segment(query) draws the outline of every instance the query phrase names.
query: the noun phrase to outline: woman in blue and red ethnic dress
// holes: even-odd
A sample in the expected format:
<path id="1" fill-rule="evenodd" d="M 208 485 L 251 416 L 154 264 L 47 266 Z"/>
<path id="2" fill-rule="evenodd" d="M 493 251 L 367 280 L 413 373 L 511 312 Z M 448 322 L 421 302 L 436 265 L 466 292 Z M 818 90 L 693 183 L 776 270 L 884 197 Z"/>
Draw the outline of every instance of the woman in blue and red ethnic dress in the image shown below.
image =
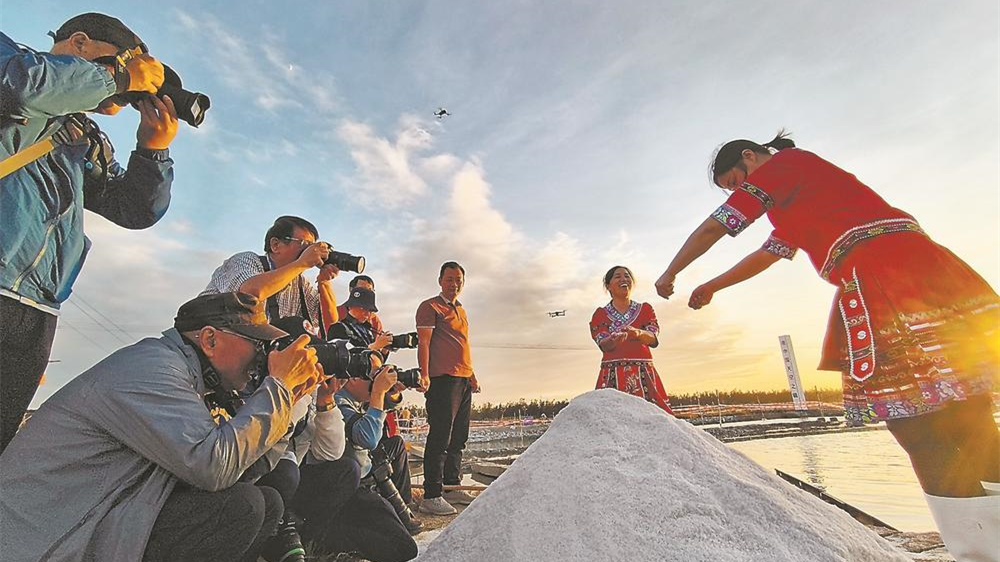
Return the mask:
<path id="1" fill-rule="evenodd" d="M 891 206 L 854 176 L 812 153 L 798 148 L 782 133 L 764 146 L 748 140 L 731 141 L 718 149 L 712 169 L 714 183 L 732 193 L 724 204 L 693 232 L 655 285 L 665 299 L 673 293 L 674 277 L 728 233 L 735 236 L 765 213 L 775 229 L 764 245 L 729 270 L 695 289 L 688 304 L 695 310 L 708 304 L 715 292 L 753 277 L 783 258 L 791 259 L 799 248 L 806 253 L 820 276 L 837 288 L 824 343 L 820 369 L 841 371 L 847 417 L 854 422 L 882 420 L 909 457 L 939 530 L 950 552 L 959 560 L 997 560 L 1000 556 L 1000 489 L 1000 434 L 992 416 L 991 393 L 1000 379 L 1000 297 L 974 270 L 945 248 L 932 241 L 912 216 Z"/>
<path id="2" fill-rule="evenodd" d="M 658 345 L 658 323 L 652 307 L 647 303 L 639 303 L 631 300 L 634 280 L 631 270 L 623 266 L 614 266 L 604 275 L 604 285 L 612 297 L 609 303 L 595 311 L 590 322 L 591 336 L 604 354 L 596 388 L 613 388 L 646 399 L 671 414 L 669 398 L 653 365 L 650 348 Z"/>

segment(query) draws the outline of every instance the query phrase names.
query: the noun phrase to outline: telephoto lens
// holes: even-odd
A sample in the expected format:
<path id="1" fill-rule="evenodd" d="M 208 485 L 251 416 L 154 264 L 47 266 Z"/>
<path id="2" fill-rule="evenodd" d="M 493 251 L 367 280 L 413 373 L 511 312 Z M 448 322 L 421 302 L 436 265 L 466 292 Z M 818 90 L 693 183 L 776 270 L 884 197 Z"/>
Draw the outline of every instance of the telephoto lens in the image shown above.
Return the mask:
<path id="1" fill-rule="evenodd" d="M 417 348 L 419 341 L 417 332 L 410 332 L 408 333 L 398 334 L 393 336 L 390 347 L 397 349 L 410 348 Z"/>
<path id="2" fill-rule="evenodd" d="M 270 324 L 290 334 L 272 341 L 267 351 L 281 350 L 292 344 L 299 337 L 304 334 L 309 335 L 311 340 L 308 346 L 315 349 L 318 361 L 322 367 L 325 375 L 343 379 L 352 378 L 370 378 L 371 366 L 371 355 L 377 352 L 363 348 L 351 347 L 347 340 L 336 340 L 325 342 L 318 337 L 306 330 L 307 321 L 300 317 L 293 316 L 279 319 Z"/>
<path id="3" fill-rule="evenodd" d="M 422 523 L 416 519 L 411 511 L 402 498 L 397 488 L 391 479 L 393 469 L 383 447 L 380 443 L 371 453 L 372 466 L 370 475 L 380 496 L 390 504 L 402 523 L 413 536 L 422 530 Z"/>
<path id="4" fill-rule="evenodd" d="M 334 265 L 340 270 L 361 273 L 365 270 L 365 258 L 362 256 L 355 256 L 347 253 L 335 251 L 331 251 L 326 259 L 324 263 L 330 265 Z"/>
<path id="5" fill-rule="evenodd" d="M 420 386 L 420 368 L 413 368 L 405 370 L 401 370 L 397 368 L 397 382 L 401 383 L 408 389 L 416 388 Z"/>

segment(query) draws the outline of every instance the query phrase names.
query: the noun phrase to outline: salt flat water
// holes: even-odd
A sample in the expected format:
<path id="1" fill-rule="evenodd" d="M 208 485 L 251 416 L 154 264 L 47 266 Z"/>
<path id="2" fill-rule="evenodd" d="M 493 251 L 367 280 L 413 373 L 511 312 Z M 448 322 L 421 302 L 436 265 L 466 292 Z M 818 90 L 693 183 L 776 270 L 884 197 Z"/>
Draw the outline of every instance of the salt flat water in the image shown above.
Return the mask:
<path id="1" fill-rule="evenodd" d="M 835 433 L 734 442 L 729 445 L 769 470 L 778 469 L 824 490 L 825 492 L 857 507 L 902 531 L 917 532 L 937 530 L 923 497 L 923 493 L 911 468 L 908 457 L 885 428 L 879 430 L 859 432 Z"/>

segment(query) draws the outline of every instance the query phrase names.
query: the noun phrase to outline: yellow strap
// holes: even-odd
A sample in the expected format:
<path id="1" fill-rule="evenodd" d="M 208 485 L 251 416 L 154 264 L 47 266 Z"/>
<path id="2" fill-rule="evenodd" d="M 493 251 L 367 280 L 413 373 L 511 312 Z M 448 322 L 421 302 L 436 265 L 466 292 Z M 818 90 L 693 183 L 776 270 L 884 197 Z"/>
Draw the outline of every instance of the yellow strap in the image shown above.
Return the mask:
<path id="1" fill-rule="evenodd" d="M 14 154 L 0 162 L 0 178 L 5 177 L 32 162 L 40 158 L 52 150 L 55 146 L 50 137 L 46 138 Z"/>

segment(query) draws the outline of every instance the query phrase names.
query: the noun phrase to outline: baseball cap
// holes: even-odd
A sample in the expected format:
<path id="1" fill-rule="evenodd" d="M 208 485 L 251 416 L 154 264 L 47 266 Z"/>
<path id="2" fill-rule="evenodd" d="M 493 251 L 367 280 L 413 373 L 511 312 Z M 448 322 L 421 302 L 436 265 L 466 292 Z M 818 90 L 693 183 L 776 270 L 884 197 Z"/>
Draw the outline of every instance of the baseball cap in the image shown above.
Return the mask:
<path id="1" fill-rule="evenodd" d="M 206 326 L 211 326 L 220 329 L 224 328 L 256 340 L 269 341 L 285 336 L 287 333 L 269 324 L 264 309 L 263 303 L 254 296 L 238 292 L 201 295 L 181 305 L 176 316 L 174 326 L 178 331 L 183 332 L 198 330 Z"/>
<path id="2" fill-rule="evenodd" d="M 375 302 L 375 293 L 369 289 L 360 287 L 356 287 L 350 291 L 350 296 L 344 304 L 346 308 L 357 307 L 373 312 L 378 312 Z"/>
<path id="3" fill-rule="evenodd" d="M 119 19 L 101 13 L 83 13 L 68 20 L 54 33 L 50 33 L 56 43 L 69 38 L 74 32 L 83 32 L 91 39 L 105 42 L 114 45 L 120 49 L 131 49 L 142 46 L 144 51 L 147 51 L 141 39 L 133 32 Z"/>

